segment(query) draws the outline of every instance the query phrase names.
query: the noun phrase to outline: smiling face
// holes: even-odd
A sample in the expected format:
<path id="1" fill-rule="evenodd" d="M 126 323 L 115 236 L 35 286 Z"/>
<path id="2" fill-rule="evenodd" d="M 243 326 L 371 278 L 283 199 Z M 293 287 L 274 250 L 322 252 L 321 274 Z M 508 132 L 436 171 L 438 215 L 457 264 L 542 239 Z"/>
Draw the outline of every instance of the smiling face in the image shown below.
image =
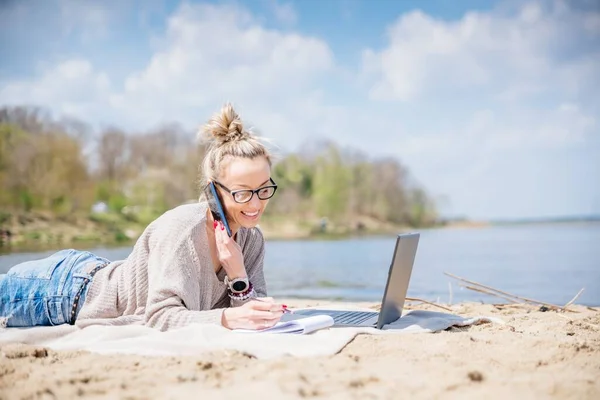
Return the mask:
<path id="1" fill-rule="evenodd" d="M 225 161 L 218 179 L 219 183 L 225 186 L 232 191 L 244 189 L 250 189 L 255 190 L 267 185 L 271 185 L 270 165 L 265 157 L 245 158 L 236 157 Z M 252 196 L 251 200 L 245 203 L 239 203 L 235 202 L 231 194 L 218 185 L 216 185 L 223 203 L 229 224 L 233 232 L 237 232 L 240 227 L 251 228 L 257 225 L 267 205 L 269 200 L 260 200 L 256 193 Z"/>

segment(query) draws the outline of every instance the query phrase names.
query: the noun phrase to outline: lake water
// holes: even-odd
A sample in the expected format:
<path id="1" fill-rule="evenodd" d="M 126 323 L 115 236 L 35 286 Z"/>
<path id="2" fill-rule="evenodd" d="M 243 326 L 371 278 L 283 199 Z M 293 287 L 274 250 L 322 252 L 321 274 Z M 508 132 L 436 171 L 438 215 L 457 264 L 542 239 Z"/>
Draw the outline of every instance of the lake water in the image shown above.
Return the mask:
<path id="1" fill-rule="evenodd" d="M 576 303 L 594 306 L 600 305 L 600 224 L 558 224 L 550 225 L 505 226 L 475 229 L 438 229 L 421 231 L 421 237 L 409 289 L 407 296 L 445 302 L 449 300 L 449 282 L 452 286 L 453 302 L 467 301 L 504 302 L 499 298 L 460 288 L 457 281 L 443 274 L 447 272 L 515 294 L 555 304 L 565 304 L 582 288 L 586 288 Z M 395 237 L 366 237 L 338 240 L 268 241 L 266 245 L 265 272 L 270 295 L 277 297 L 292 297 L 380 301 L 395 244 Z M 53 251 L 34 253 L 13 253 L 0 256 L 0 273 L 19 262 L 46 256 Z M 112 260 L 125 258 L 130 253 L 131 247 L 119 248 L 96 248 L 89 251 Z"/>

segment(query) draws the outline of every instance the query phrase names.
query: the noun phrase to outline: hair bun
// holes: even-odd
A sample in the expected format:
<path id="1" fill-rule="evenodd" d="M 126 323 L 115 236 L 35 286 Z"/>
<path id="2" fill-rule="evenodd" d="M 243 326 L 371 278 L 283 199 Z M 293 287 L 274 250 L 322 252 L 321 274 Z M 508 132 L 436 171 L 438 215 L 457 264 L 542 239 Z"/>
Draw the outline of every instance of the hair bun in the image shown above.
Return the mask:
<path id="1" fill-rule="evenodd" d="M 206 136 L 215 140 L 220 144 L 243 139 L 249 136 L 248 132 L 244 130 L 242 120 L 229 102 L 223 106 L 221 110 L 212 117 L 204 127 L 203 130 Z"/>

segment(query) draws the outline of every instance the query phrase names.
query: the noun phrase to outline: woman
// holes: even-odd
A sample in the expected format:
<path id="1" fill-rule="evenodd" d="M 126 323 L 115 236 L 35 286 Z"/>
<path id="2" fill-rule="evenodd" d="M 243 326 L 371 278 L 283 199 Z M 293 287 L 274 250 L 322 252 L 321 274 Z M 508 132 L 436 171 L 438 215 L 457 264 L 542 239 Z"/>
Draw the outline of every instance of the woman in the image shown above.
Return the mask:
<path id="1" fill-rule="evenodd" d="M 204 128 L 210 142 L 203 163 L 202 182 L 214 182 L 223 204 L 232 234 L 230 238 L 222 223 L 215 220 L 208 206 L 209 194 L 204 190 L 199 203 L 179 206 L 165 213 L 150 224 L 141 235 L 127 259 L 112 262 L 85 251 L 63 250 L 43 259 L 22 263 L 13 267 L 6 275 L 0 275 L 0 324 L 10 327 L 43 325 L 74 324 L 83 327 L 94 324 L 120 325 L 133 323 L 146 325 L 163 331 L 195 323 L 219 324 L 227 328 L 263 329 L 273 325 L 281 318 L 283 306 L 266 297 L 266 286 L 263 273 L 264 239 L 256 225 L 277 187 L 270 177 L 271 155 L 257 137 L 244 130 L 240 117 L 228 103 Z"/>

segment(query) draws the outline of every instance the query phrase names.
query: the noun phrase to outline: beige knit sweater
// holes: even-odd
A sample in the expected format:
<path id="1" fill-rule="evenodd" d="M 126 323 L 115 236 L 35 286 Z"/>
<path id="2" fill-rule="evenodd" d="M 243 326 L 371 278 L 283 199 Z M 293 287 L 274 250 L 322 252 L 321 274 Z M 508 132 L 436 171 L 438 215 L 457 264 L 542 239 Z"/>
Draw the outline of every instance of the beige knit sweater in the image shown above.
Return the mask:
<path id="1" fill-rule="evenodd" d="M 206 203 L 194 203 L 180 206 L 168 211 L 149 225 L 137 241 L 132 252 L 127 259 L 113 262 L 96 273 L 91 283 L 84 303 L 77 317 L 76 325 L 82 327 L 94 324 L 116 325 L 131 324 L 142 324 L 162 330 L 184 326 L 191 323 L 206 323 L 221 324 L 222 311 L 227 307 L 240 305 L 244 302 L 229 299 L 224 281 L 225 273 L 223 267 L 215 274 L 210 253 L 206 228 Z M 242 249 L 246 271 L 258 297 L 266 296 L 266 286 L 263 273 L 264 239 L 258 228 L 242 228 L 237 232 L 236 241 Z"/>

